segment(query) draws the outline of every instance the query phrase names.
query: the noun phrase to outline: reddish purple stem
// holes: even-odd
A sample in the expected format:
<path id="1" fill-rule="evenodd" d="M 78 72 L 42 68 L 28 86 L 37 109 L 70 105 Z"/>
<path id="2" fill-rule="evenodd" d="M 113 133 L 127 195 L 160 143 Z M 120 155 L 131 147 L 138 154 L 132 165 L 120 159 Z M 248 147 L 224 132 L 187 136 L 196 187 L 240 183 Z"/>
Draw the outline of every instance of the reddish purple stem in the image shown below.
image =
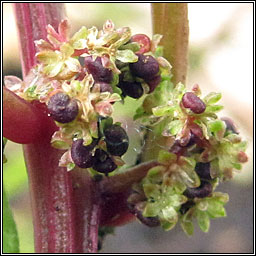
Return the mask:
<path id="1" fill-rule="evenodd" d="M 80 253 L 97 252 L 98 229 L 100 214 L 99 200 L 97 187 L 89 176 L 85 170 L 75 170 L 69 173 L 63 168 L 58 166 L 59 159 L 63 152 L 52 148 L 50 142 L 51 136 L 56 129 L 54 122 L 48 117 L 43 104 L 33 104 L 33 107 L 40 111 L 43 115 L 44 128 L 41 129 L 41 136 L 32 144 L 24 145 L 24 152 L 28 173 L 33 216 L 35 243 L 35 252 L 40 253 Z M 15 3 L 14 5 L 20 41 L 21 56 L 23 75 L 26 75 L 32 67 L 36 64 L 35 55 L 36 51 L 34 41 L 40 39 L 46 39 L 46 25 L 51 24 L 56 30 L 62 18 L 64 18 L 64 4 L 54 3 Z"/>

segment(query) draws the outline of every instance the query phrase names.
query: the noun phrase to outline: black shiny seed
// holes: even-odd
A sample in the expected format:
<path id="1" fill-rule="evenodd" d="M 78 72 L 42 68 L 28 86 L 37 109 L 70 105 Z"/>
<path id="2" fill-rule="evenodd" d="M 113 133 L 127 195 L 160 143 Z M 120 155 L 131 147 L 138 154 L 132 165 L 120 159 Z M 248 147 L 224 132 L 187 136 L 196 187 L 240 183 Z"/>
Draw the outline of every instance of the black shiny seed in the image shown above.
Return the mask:
<path id="1" fill-rule="evenodd" d="M 212 190 L 212 186 L 209 182 L 203 181 L 201 181 L 201 185 L 199 187 L 195 188 L 187 188 L 185 192 L 184 193 L 185 196 L 192 199 L 192 198 L 199 197 L 197 198 L 202 198 L 206 197 L 211 194 Z"/>
<path id="2" fill-rule="evenodd" d="M 187 92 L 183 95 L 182 102 L 183 106 L 186 108 L 188 108 L 193 112 L 197 114 L 203 113 L 205 111 L 206 107 L 205 103 L 197 96 L 193 93 L 191 92 Z"/>
<path id="3" fill-rule="evenodd" d="M 199 177 L 203 179 L 210 180 L 212 179 L 210 173 L 210 162 L 205 163 L 199 162 L 198 162 L 195 167 L 195 170 Z"/>
<path id="4" fill-rule="evenodd" d="M 113 75 L 111 69 L 105 68 L 103 66 L 100 57 L 97 57 L 94 62 L 91 56 L 87 56 L 89 57 L 85 57 L 84 61 L 86 69 L 87 69 L 90 74 L 92 74 L 93 77 L 96 82 L 101 82 L 110 83 L 113 77 Z"/>
<path id="5" fill-rule="evenodd" d="M 53 95 L 50 99 L 47 105 L 48 110 L 53 119 L 61 123 L 68 123 L 74 120 L 76 117 L 78 113 L 78 105 L 76 100 L 71 100 L 69 96 L 67 94 L 63 93 L 60 92 Z"/>
<path id="6" fill-rule="evenodd" d="M 88 168 L 92 167 L 94 160 L 92 155 L 92 151 L 95 146 L 97 142 L 95 141 L 93 141 L 90 145 L 86 146 L 83 145 L 83 139 L 78 139 L 72 143 L 71 150 L 71 155 L 72 159 L 77 166 L 81 168 Z"/>
<path id="7" fill-rule="evenodd" d="M 130 97 L 138 99 L 139 98 L 143 95 L 144 92 L 141 83 L 137 82 L 133 81 L 135 82 L 120 81 L 120 82 L 117 86 L 122 89 L 123 96 L 130 96 Z"/>
<path id="8" fill-rule="evenodd" d="M 112 125 L 104 130 L 105 139 L 107 146 L 107 151 L 112 155 L 117 156 L 121 156 L 127 151 L 129 144 L 129 139 L 126 133 L 126 132 L 121 126 L 117 125 Z"/>
<path id="9" fill-rule="evenodd" d="M 138 77 L 142 78 L 146 80 L 149 80 L 156 76 L 159 71 L 159 65 L 156 59 L 153 57 L 149 55 L 137 54 L 138 58 L 138 61 L 134 63 L 130 63 L 130 69 L 133 74 L 134 75 Z"/>
<path id="10" fill-rule="evenodd" d="M 111 158 L 108 153 L 101 149 L 97 149 L 95 152 L 94 158 L 93 169 L 101 173 L 107 174 L 113 171 L 117 168 L 117 166 Z"/>

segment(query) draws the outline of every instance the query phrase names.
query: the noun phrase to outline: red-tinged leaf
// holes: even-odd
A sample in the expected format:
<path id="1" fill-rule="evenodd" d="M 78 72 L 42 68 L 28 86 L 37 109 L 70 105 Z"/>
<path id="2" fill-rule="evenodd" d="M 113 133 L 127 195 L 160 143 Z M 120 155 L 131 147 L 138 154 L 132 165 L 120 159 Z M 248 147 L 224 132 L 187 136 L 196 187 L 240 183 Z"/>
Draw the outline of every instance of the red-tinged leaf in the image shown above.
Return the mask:
<path id="1" fill-rule="evenodd" d="M 9 90 L 4 87 L 3 90 L 3 135 L 8 139 L 13 141 L 17 143 L 21 143 L 25 144 L 34 142 L 40 136 L 41 130 L 41 125 L 40 115 L 39 111 L 29 103 L 24 100 Z"/>

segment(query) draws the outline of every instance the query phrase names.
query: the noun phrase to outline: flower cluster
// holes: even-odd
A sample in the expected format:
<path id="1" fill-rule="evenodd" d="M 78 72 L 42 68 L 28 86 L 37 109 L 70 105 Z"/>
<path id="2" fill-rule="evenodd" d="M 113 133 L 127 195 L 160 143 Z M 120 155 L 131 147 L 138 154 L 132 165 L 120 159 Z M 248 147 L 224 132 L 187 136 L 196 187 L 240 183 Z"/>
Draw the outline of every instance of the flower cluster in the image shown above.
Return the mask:
<path id="1" fill-rule="evenodd" d="M 215 191 L 219 183 L 232 178 L 233 172 L 241 170 L 241 164 L 248 160 L 245 152 L 246 142 L 242 140 L 232 120 L 228 118 L 218 118 L 217 113 L 224 107 L 216 104 L 221 98 L 221 94 L 212 92 L 204 97 L 201 96 L 201 91 L 198 85 L 193 86 L 192 91 L 187 91 L 184 85 L 180 83 L 174 88 L 169 79 L 162 79 L 162 81 L 153 93 L 145 98 L 142 104 L 138 109 L 134 117 L 150 127 L 154 134 L 166 138 L 166 143 L 161 147 L 165 148 L 159 151 L 158 160 L 159 165 L 150 169 L 147 175 L 140 184 L 136 184 L 128 200 L 131 209 L 143 223 L 150 226 L 152 222 L 162 226 L 166 230 L 172 229 L 179 220 L 184 231 L 190 236 L 193 232 L 193 218 L 197 218 L 200 229 L 206 233 L 209 229 L 210 223 L 209 219 L 226 216 L 224 205 L 228 200 L 228 195 Z M 155 104 L 158 98 L 158 105 Z"/>
<path id="2" fill-rule="evenodd" d="M 157 45 L 161 39 L 161 35 L 155 35 L 152 40 L 142 34 L 132 35 L 129 27 L 115 29 L 114 24 L 109 20 L 103 25 L 103 29 L 99 30 L 95 27 L 88 29 L 84 26 L 70 38 L 69 33 L 69 25 L 66 19 L 60 23 L 57 32 L 51 25 L 47 25 L 47 40 L 39 40 L 34 43 L 38 50 L 36 54 L 37 64 L 22 81 L 18 78 L 11 76 L 5 77 L 5 86 L 27 101 L 39 101 L 46 104 L 49 114 L 59 128 L 53 135 L 51 142 L 53 147 L 66 151 L 60 159 L 59 165 L 71 170 L 76 166 L 83 168 L 92 168 L 96 171 L 107 175 L 123 163 L 121 157 L 128 149 L 129 141 L 126 131 L 122 128 L 120 123 L 114 123 L 112 118 L 113 104 L 127 96 L 137 99 L 148 93 L 152 93 L 161 80 L 161 72 L 170 70 L 170 66 L 164 58 L 157 56 Z"/>
<path id="3" fill-rule="evenodd" d="M 149 170 L 147 174 L 139 184 L 135 184 L 128 200 L 129 210 L 143 223 L 151 227 L 160 225 L 166 230 L 171 230 L 179 220 L 186 234 L 193 234 L 192 218 L 197 218 L 200 228 L 207 233 L 209 226 L 209 219 L 225 216 L 224 204 L 228 201 L 228 195 L 214 191 L 220 182 L 232 178 L 234 170 L 241 170 L 242 164 L 247 161 L 246 142 L 241 139 L 233 122 L 227 118 L 218 118 L 217 114 L 223 107 L 217 104 L 221 97 L 221 93 L 210 93 L 203 98 L 198 85 L 194 85 L 191 91 L 187 91 L 183 84 L 172 85 L 171 64 L 162 57 L 162 48 L 158 45 L 162 35 L 154 35 L 152 39 L 143 34 L 132 35 L 131 30 L 127 27 L 116 29 L 111 21 L 104 23 L 102 31 L 94 27 L 89 29 L 83 27 L 71 37 L 69 37 L 69 23 L 64 19 L 56 32 L 51 25 L 47 25 L 48 39 L 35 41 L 38 51 L 36 55 L 38 63 L 22 81 L 14 76 L 5 77 L 5 86 L 27 101 L 39 101 L 47 105 L 48 112 L 59 128 L 53 135 L 51 140 L 52 146 L 65 151 L 58 164 L 71 170 L 76 166 L 90 169 L 92 173 L 108 175 L 124 164 L 122 157 L 129 148 L 129 139 L 124 128 L 112 119 L 113 104 L 127 97 L 137 99 L 143 97 L 142 105 L 137 109 L 134 119 L 139 121 L 144 127 L 148 127 L 155 137 L 161 137 L 165 143 L 158 156 L 158 165 Z"/>

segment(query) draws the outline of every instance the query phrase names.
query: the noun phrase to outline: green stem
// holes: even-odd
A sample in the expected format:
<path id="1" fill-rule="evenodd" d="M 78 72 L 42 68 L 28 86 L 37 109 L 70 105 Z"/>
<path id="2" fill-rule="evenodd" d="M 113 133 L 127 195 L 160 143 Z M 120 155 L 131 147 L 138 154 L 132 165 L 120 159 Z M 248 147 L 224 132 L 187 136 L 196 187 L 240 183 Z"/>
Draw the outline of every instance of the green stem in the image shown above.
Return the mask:
<path id="1" fill-rule="evenodd" d="M 152 3 L 152 11 L 153 33 L 156 34 L 163 34 L 163 39 L 161 40 L 161 44 L 164 48 L 164 57 L 171 63 L 172 67 L 172 72 L 173 76 L 172 80 L 175 86 L 179 82 L 186 83 L 187 69 L 188 47 L 189 35 L 188 16 L 187 3 Z"/>
<path id="2" fill-rule="evenodd" d="M 172 75 L 173 73 L 172 81 L 175 86 L 179 82 L 186 84 L 187 68 L 188 44 L 189 28 L 188 24 L 187 9 L 187 3 L 152 3 L 152 16 L 153 34 L 162 34 L 163 36 L 160 44 L 164 47 L 164 57 L 171 63 L 172 67 Z M 167 137 L 160 136 L 156 136 L 153 132 L 147 132 L 145 141 L 145 145 L 143 150 L 142 161 L 147 161 L 151 160 L 156 159 L 158 154 L 159 150 L 165 147 Z M 152 147 L 152 142 L 154 143 L 154 147 Z"/>

